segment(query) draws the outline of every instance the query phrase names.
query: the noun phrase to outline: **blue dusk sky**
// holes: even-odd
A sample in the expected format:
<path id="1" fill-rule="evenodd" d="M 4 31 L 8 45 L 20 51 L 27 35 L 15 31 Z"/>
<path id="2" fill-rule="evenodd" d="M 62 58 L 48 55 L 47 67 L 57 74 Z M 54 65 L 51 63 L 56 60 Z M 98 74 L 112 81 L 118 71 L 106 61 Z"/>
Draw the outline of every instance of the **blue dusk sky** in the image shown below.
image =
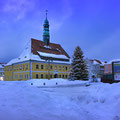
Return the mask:
<path id="1" fill-rule="evenodd" d="M 41 40 L 42 40 L 43 26 L 44 21 L 45 17 L 45 10 L 48 9 L 48 17 L 50 25 L 50 32 L 51 42 L 61 44 L 63 48 L 67 51 L 70 56 L 72 56 L 74 49 L 78 44 L 82 49 L 86 58 L 95 58 L 104 61 L 108 61 L 115 58 L 120 58 L 120 4 L 120 0 L 0 0 L 0 62 L 7 62 L 13 58 L 15 58 L 19 56 L 25 47 L 25 46 L 31 38 L 35 38 Z"/>

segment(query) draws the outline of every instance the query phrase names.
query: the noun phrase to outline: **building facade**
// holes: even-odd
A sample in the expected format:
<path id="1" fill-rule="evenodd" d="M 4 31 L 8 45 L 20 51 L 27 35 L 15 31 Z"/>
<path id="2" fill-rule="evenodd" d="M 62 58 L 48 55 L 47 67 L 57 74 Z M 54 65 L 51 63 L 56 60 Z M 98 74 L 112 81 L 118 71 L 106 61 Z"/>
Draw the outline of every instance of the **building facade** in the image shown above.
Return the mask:
<path id="1" fill-rule="evenodd" d="M 4 68 L 5 64 L 4 63 L 0 63 L 0 81 L 3 81 L 4 79 Z"/>
<path id="2" fill-rule="evenodd" d="M 5 67 L 5 80 L 7 81 L 16 80 L 20 80 L 37 79 L 41 79 L 60 78 L 64 78 L 66 79 L 68 77 L 70 68 L 70 58 L 68 54 L 66 52 L 61 46 L 60 44 L 52 43 L 50 41 L 49 26 L 49 22 L 46 14 L 46 18 L 43 27 L 44 27 L 43 34 L 43 41 L 31 38 L 23 52 L 19 57 L 10 61 Z"/>
<path id="3" fill-rule="evenodd" d="M 86 62 L 88 67 L 89 77 L 89 78 L 93 77 L 91 76 L 94 75 L 99 78 L 101 78 L 103 76 L 104 72 L 104 63 L 103 63 L 100 61 L 96 59 L 85 59 Z"/>

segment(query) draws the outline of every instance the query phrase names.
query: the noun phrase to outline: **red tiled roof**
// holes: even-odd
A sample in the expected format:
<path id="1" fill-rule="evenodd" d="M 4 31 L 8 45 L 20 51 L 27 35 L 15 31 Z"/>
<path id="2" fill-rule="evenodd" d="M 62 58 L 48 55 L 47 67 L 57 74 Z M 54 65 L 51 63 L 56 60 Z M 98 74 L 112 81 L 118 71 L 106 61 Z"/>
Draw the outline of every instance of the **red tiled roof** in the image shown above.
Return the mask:
<path id="1" fill-rule="evenodd" d="M 99 60 L 97 59 L 93 59 L 96 61 L 100 64 L 101 64 L 103 63 Z"/>
<path id="2" fill-rule="evenodd" d="M 66 52 L 61 46 L 60 44 L 50 43 L 48 48 L 47 46 L 46 48 L 46 45 L 43 41 L 35 39 L 32 38 L 31 41 L 31 50 L 33 54 L 38 55 L 38 52 L 36 51 L 42 52 L 54 54 L 60 55 L 64 55 L 69 58 L 70 58 L 68 54 Z"/>

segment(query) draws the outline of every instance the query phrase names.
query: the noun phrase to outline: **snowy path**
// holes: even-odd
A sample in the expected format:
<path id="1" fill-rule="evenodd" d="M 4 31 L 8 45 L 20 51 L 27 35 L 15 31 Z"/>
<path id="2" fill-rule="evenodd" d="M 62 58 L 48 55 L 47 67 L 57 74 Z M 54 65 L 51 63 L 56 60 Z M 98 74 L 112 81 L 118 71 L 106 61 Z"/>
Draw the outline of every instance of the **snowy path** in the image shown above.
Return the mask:
<path id="1" fill-rule="evenodd" d="M 0 120 L 119 120 L 120 114 L 120 93 L 116 91 L 120 91 L 120 84 L 112 84 L 114 85 L 98 83 L 92 85 L 88 87 L 82 86 L 78 87 L 69 87 L 47 88 L 39 88 L 35 86 L 31 86 L 26 82 L 23 81 L 19 82 L 0 82 Z"/>

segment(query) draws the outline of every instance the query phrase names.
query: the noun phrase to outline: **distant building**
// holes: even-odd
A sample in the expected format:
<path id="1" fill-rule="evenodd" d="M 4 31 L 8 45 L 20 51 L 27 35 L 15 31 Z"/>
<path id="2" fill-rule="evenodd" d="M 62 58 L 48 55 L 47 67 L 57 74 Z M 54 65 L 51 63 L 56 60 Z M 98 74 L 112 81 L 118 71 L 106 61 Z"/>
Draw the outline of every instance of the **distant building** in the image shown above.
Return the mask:
<path id="1" fill-rule="evenodd" d="M 56 43 L 51 43 L 50 41 L 49 26 L 49 22 L 46 14 L 46 18 L 43 27 L 44 25 L 43 37 L 43 41 L 35 39 L 32 38 L 27 45 L 25 49 L 21 55 L 17 58 L 10 61 L 5 67 L 5 79 L 6 81 L 13 80 L 20 80 L 37 79 L 41 79 L 60 78 L 68 78 L 70 67 L 70 57 L 62 47 L 60 44 Z"/>
<path id="2" fill-rule="evenodd" d="M 99 78 L 102 77 L 103 73 L 104 75 L 104 63 L 103 63 L 100 61 L 96 59 L 87 59 L 89 58 L 85 59 L 86 63 L 88 67 L 89 75 L 90 79 L 92 76 L 93 75 L 94 75 Z"/>
<path id="3" fill-rule="evenodd" d="M 114 59 L 110 61 L 105 63 L 104 66 L 104 74 L 112 74 L 112 64 L 113 62 L 117 62 L 120 61 L 120 59 Z"/>
<path id="4" fill-rule="evenodd" d="M 0 63 L 0 81 L 3 80 L 4 80 L 4 69 L 5 63 Z"/>

